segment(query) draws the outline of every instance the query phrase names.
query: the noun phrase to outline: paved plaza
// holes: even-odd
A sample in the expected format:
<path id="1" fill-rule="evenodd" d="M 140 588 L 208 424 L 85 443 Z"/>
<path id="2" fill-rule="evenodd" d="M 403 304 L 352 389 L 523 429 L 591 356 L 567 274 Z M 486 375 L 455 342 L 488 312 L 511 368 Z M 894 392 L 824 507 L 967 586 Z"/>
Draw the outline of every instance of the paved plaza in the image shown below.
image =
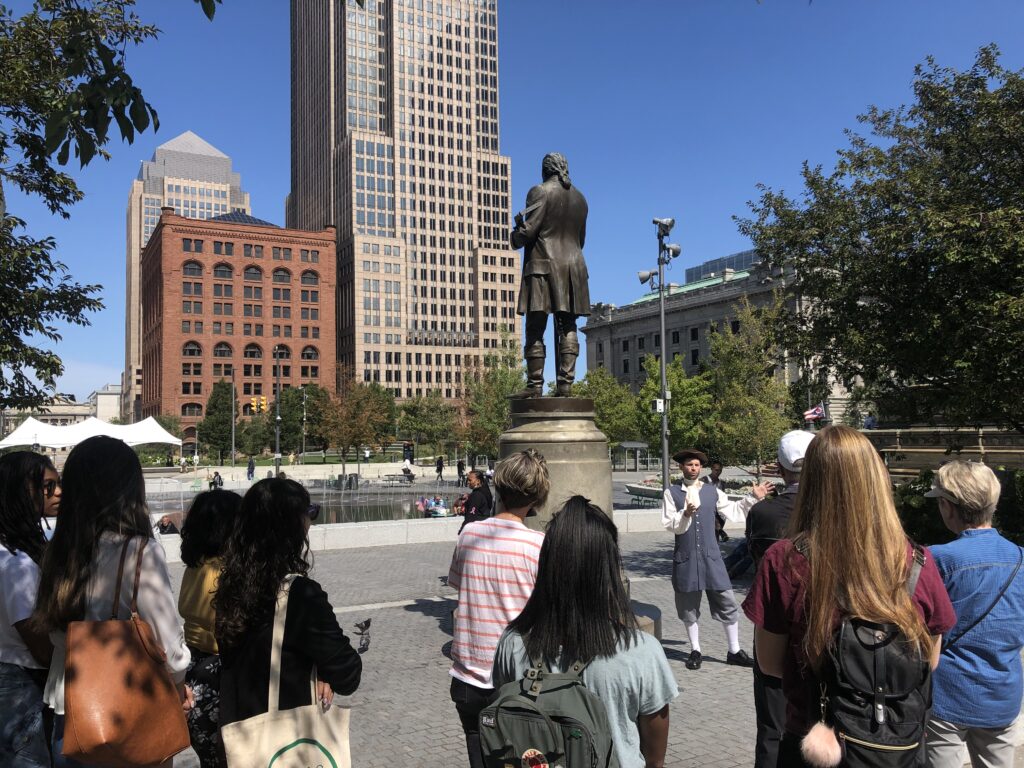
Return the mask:
<path id="1" fill-rule="evenodd" d="M 463 734 L 449 694 L 448 655 L 452 630 L 450 613 L 455 604 L 454 591 L 443 584 L 455 542 L 366 548 L 316 554 L 312 576 L 325 587 L 346 634 L 352 636 L 354 623 L 372 617 L 372 646 L 363 657 L 364 669 L 360 690 L 353 696 L 352 739 L 353 765 L 362 768 L 408 766 L 461 765 L 465 763 Z M 701 617 L 704 667 L 695 673 L 683 667 L 689 649 L 682 623 L 675 617 L 670 580 L 672 537 L 656 534 L 624 534 L 621 543 L 633 598 L 662 608 L 664 648 L 682 692 L 671 706 L 671 727 L 666 765 L 732 767 L 752 765 L 754 725 L 750 670 L 724 665 L 726 646 L 721 626 L 706 617 Z M 749 652 L 752 628 L 746 618 L 741 620 L 741 639 Z M 172 581 L 179 584 L 182 566 L 172 566 Z M 177 760 L 176 765 L 191 765 L 189 760 Z"/>

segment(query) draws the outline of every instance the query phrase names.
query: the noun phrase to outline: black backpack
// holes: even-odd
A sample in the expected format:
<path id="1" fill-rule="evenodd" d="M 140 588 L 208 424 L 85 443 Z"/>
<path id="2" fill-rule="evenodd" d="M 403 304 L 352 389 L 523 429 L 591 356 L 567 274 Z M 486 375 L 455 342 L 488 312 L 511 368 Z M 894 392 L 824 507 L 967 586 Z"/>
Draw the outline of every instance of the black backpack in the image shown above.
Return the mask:
<path id="1" fill-rule="evenodd" d="M 583 664 L 578 662 L 566 673 L 549 673 L 541 662 L 534 662 L 522 679 L 510 682 L 500 687 L 496 700 L 482 711 L 479 719 L 481 747 L 486 768 L 527 768 L 531 766 L 548 766 L 552 768 L 620 768 L 612 742 L 606 709 L 600 698 L 586 687 L 582 680 Z"/>
<path id="2" fill-rule="evenodd" d="M 925 724 L 931 704 L 931 670 L 928 651 L 918 650 L 894 624 L 873 622 L 845 615 L 840 622 L 818 674 L 822 720 L 834 730 L 842 751 L 841 765 L 850 768 L 909 768 L 923 765 Z M 913 596 L 926 556 L 922 548 L 913 543 L 913 559 L 906 585 L 908 595 Z M 802 539 L 794 546 L 807 558 L 809 551 L 806 540 Z"/>

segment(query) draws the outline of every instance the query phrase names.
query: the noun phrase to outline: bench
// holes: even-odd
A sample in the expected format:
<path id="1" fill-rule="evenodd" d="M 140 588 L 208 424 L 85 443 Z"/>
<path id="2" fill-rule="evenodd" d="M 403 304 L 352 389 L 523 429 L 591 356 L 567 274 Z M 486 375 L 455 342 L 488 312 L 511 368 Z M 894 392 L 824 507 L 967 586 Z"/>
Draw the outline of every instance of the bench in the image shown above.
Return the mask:
<path id="1" fill-rule="evenodd" d="M 407 475 L 403 473 L 398 473 L 396 474 L 385 474 L 382 479 L 385 484 L 392 485 L 406 483 L 411 484 L 416 475 Z"/>

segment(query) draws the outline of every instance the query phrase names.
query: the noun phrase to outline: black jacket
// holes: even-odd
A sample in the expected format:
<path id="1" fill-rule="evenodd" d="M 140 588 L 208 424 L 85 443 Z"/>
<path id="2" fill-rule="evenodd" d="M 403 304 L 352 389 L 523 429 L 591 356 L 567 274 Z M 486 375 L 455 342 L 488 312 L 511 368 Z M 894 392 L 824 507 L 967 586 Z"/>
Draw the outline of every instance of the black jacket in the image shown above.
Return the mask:
<path id="1" fill-rule="evenodd" d="M 789 519 L 794 507 L 798 489 L 796 485 L 787 487 L 775 497 L 769 497 L 755 504 L 748 512 L 746 522 L 746 534 L 749 550 L 756 567 L 769 547 L 777 541 L 784 538 Z"/>
<path id="2" fill-rule="evenodd" d="M 318 678 L 330 684 L 336 693 L 346 695 L 353 693 L 359 685 L 361 674 L 361 659 L 339 627 L 334 611 L 320 585 L 309 578 L 299 577 L 292 584 L 286 618 L 282 653 L 279 709 L 288 709 L 311 704 L 310 679 L 312 668 L 316 665 Z M 272 621 L 250 632 L 242 644 L 230 649 L 221 649 L 220 724 L 224 724 L 245 719 L 268 711 L 268 696 L 272 626 Z"/>
<path id="3" fill-rule="evenodd" d="M 460 533 L 467 524 L 492 517 L 493 498 L 489 488 L 484 481 L 480 486 L 472 490 L 464 506 L 464 520 L 460 529 Z"/>

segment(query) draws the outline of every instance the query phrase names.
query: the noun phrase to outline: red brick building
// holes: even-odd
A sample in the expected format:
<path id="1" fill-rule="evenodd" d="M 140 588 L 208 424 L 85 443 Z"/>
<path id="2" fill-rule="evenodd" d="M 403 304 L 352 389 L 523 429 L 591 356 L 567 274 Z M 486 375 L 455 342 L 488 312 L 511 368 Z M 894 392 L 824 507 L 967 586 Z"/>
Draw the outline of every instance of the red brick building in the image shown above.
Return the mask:
<path id="1" fill-rule="evenodd" d="M 171 414 L 181 418 L 184 443 L 192 443 L 214 382 L 234 379 L 240 415 L 251 415 L 251 397 L 266 397 L 272 403 L 276 392 L 275 348 L 280 366 L 281 388 L 315 384 L 334 390 L 336 361 L 336 238 L 334 227 L 312 232 L 282 228 L 237 212 L 204 221 L 175 215 L 172 208 L 163 208 L 159 222 L 142 254 L 140 270 L 142 309 L 142 417 Z"/>

